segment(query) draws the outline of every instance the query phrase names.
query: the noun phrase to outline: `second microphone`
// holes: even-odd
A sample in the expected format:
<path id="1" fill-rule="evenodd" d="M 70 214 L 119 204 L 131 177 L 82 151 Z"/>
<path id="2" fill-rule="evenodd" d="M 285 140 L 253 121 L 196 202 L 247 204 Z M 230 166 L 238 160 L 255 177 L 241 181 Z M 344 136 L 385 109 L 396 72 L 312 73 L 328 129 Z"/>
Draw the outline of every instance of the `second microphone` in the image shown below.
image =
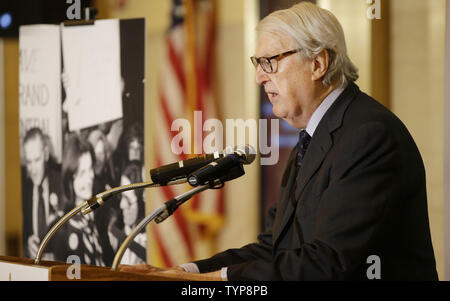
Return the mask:
<path id="1" fill-rule="evenodd" d="M 255 159 L 256 155 L 253 147 L 249 145 L 246 145 L 235 148 L 234 152 L 216 160 L 201 168 L 191 173 L 188 177 L 188 181 L 191 186 L 195 186 L 204 185 L 216 180 L 220 180 L 223 182 L 228 181 L 240 176 L 244 173 L 242 166 L 244 164 L 251 164 Z"/>

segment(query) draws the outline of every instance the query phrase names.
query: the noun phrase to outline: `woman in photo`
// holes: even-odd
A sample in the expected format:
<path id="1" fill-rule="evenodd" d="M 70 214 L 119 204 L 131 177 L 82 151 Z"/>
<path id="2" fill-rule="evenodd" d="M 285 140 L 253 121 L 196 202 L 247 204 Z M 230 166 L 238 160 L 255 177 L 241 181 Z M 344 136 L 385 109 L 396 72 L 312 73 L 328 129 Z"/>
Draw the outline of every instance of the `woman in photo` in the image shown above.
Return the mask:
<path id="1" fill-rule="evenodd" d="M 113 250 L 116 250 L 125 239 L 129 235 L 133 229 L 145 216 L 145 206 L 143 193 L 143 189 L 137 189 L 124 192 L 121 195 L 120 201 L 121 217 L 122 220 L 117 222 L 112 221 L 110 224 L 108 233 Z M 122 264 L 127 264 L 132 265 L 144 263 L 146 262 L 146 243 L 147 241 L 145 232 L 137 235 L 124 254 L 121 261 Z M 142 182 L 142 168 L 139 162 L 133 161 L 126 167 L 121 177 L 121 181 L 120 185 L 129 185 L 127 184 Z"/>
<path id="2" fill-rule="evenodd" d="M 91 145 L 87 142 L 80 139 L 78 135 L 74 134 L 68 138 L 64 153 L 62 169 L 63 187 L 67 211 L 71 209 L 92 197 L 93 193 L 95 156 Z M 76 255 L 80 258 L 81 262 L 90 265 L 103 266 L 102 253 L 102 249 L 99 243 L 99 234 L 94 221 L 94 215 L 91 213 L 85 216 L 79 214 L 73 217 L 66 226 L 66 236 L 67 246 L 63 249 L 67 252 L 66 257 Z"/>
<path id="3" fill-rule="evenodd" d="M 142 167 L 144 160 L 144 156 L 143 149 L 144 145 L 142 128 L 138 123 L 134 123 L 124 131 L 120 138 L 119 146 L 116 150 L 113 155 L 113 159 L 116 170 L 116 174 L 121 175 L 127 166 L 132 162 L 139 163 Z"/>

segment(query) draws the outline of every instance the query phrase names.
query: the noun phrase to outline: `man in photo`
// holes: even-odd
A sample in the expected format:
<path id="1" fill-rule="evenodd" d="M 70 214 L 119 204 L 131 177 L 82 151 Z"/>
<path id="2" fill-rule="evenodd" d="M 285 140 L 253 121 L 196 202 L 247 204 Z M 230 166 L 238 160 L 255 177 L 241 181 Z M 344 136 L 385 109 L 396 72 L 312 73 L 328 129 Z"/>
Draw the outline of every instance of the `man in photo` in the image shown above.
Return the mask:
<path id="1" fill-rule="evenodd" d="M 60 199 L 61 193 L 61 188 L 60 167 L 51 157 L 50 152 L 49 141 L 40 128 L 35 127 L 27 131 L 23 140 L 23 152 L 25 165 L 22 169 L 22 188 L 23 210 L 23 248 L 25 257 L 34 257 L 43 238 L 50 228 L 62 215 Z M 53 246 L 51 243 L 47 248 L 43 258 L 51 260 L 55 260 Z"/>

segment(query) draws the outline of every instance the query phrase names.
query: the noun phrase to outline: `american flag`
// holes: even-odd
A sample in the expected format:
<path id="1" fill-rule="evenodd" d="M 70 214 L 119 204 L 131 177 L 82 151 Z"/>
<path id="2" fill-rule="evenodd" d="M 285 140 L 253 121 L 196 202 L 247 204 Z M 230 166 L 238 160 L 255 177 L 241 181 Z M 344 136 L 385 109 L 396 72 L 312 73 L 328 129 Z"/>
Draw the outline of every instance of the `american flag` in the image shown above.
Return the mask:
<path id="1" fill-rule="evenodd" d="M 201 125 L 206 119 L 219 117 L 218 107 L 213 96 L 213 77 L 215 34 L 215 0 L 174 0 L 171 15 L 171 25 L 166 37 L 165 44 L 166 49 L 162 61 L 159 81 L 157 117 L 153 124 L 157 144 L 154 148 L 154 162 L 158 166 L 190 158 L 190 154 L 175 154 L 171 146 L 171 141 L 180 132 L 171 130 L 174 120 L 182 118 L 190 121 L 191 127 L 196 133 L 191 132 L 191 144 L 194 150 L 203 150 L 202 143 L 203 134 L 202 129 L 194 129 L 194 113 L 202 116 Z M 152 264 L 162 266 L 172 266 L 208 256 L 215 252 L 214 243 L 214 238 L 222 226 L 224 218 L 224 190 L 208 190 L 197 196 L 181 206 L 172 217 L 162 223 L 151 228 L 153 240 L 156 244 L 149 247 L 157 249 L 150 253 L 156 255 L 151 260 Z M 156 197 L 161 204 L 190 189 L 186 184 L 176 186 L 168 186 L 158 189 Z M 204 150 L 209 153 L 220 149 Z"/>

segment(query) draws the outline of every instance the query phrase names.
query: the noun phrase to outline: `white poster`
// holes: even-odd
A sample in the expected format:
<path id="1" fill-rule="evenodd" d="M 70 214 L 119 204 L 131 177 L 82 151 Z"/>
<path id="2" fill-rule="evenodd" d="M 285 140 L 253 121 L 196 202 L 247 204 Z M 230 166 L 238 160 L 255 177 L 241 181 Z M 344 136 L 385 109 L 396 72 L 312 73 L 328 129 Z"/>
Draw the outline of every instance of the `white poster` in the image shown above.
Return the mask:
<path id="1" fill-rule="evenodd" d="M 73 131 L 83 129 L 95 125 L 122 118 L 122 92 L 120 45 L 120 29 L 118 20 L 100 20 L 89 26 L 66 26 L 62 28 L 63 61 L 64 67 L 63 78 L 66 94 L 66 98 L 63 109 L 68 113 L 69 130 Z"/>
<path id="2" fill-rule="evenodd" d="M 27 26 L 20 29 L 21 62 L 20 89 L 22 177 L 22 249 L 24 257 L 34 258 L 43 239 L 53 225 L 65 214 L 94 195 L 117 186 L 143 182 L 144 158 L 145 28 L 145 19 L 96 21 L 95 25 L 59 26 Z M 119 195 L 88 216 L 76 215 L 60 229 L 46 247 L 42 259 L 64 262 L 76 255 L 82 264 L 110 266 L 119 247 L 129 232 L 145 216 L 145 199 L 143 190 L 136 190 Z M 143 232 L 134 241 L 125 254 L 122 263 L 137 264 L 146 261 L 146 236 Z M 52 150 L 58 150 L 58 156 L 54 156 Z"/>
<path id="3" fill-rule="evenodd" d="M 31 25 L 20 27 L 19 36 L 20 65 L 19 80 L 20 120 L 20 136 L 23 137 L 28 130 L 35 127 L 40 128 L 43 132 L 50 140 L 50 145 L 52 154 L 57 162 L 61 162 L 62 154 L 61 108 L 61 54 L 60 31 L 59 26 L 55 25 Z"/>

